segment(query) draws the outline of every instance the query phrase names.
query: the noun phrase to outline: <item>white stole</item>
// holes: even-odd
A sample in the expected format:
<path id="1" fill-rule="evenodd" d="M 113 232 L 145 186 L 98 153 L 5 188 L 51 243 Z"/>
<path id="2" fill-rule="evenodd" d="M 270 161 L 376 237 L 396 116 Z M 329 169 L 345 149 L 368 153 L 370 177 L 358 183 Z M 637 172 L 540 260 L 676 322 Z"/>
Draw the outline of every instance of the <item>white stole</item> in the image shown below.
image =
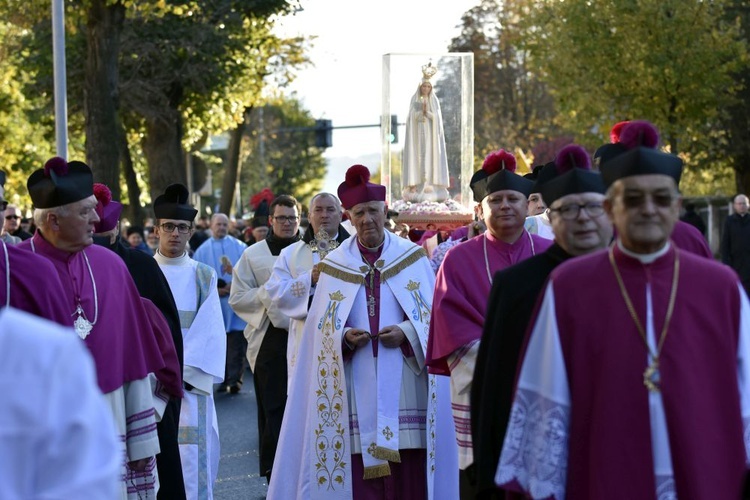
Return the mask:
<path id="1" fill-rule="evenodd" d="M 378 356 L 374 359 L 372 345 L 370 343 L 356 349 L 352 361 L 353 384 L 357 387 L 355 394 L 365 475 L 365 480 L 390 474 L 389 461 L 400 463 L 399 448 L 399 404 L 400 390 L 403 369 L 402 352 L 400 348 L 388 348 L 378 344 Z M 379 325 L 384 326 L 397 324 L 403 321 L 403 311 L 387 284 L 380 280 L 380 310 Z M 370 328 L 366 297 L 365 287 L 360 286 L 348 320 L 349 325 L 369 332 Z M 377 342 L 377 338 L 370 341 Z"/>

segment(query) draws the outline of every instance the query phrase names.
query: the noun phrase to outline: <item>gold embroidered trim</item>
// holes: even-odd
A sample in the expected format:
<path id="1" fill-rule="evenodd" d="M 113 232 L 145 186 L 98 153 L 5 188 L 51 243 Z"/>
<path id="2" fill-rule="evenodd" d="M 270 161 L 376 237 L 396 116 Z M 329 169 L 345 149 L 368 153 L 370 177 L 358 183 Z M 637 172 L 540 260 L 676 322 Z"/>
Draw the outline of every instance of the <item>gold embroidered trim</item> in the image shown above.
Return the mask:
<path id="1" fill-rule="evenodd" d="M 370 467 L 364 467 L 364 474 L 363 479 L 365 480 L 388 476 L 391 474 L 390 467 L 388 463 Z"/>
<path id="2" fill-rule="evenodd" d="M 371 455 L 378 459 L 396 463 L 401 463 L 400 456 L 398 450 L 392 450 L 381 446 L 377 446 Z"/>
<path id="3" fill-rule="evenodd" d="M 330 300 L 325 312 L 318 322 L 317 328 L 322 336 L 321 349 L 317 356 L 317 379 L 318 387 L 315 393 L 315 407 L 317 411 L 317 428 L 314 428 L 316 461 L 314 465 L 316 469 L 316 482 L 319 489 L 335 490 L 345 484 L 346 464 L 344 458 L 349 456 L 346 447 L 349 440 L 347 426 L 341 423 L 344 417 L 344 395 L 343 364 L 333 339 L 335 331 L 340 330 L 342 321 L 338 316 L 339 303 L 346 297 L 338 290 L 328 295 Z"/>
<path id="4" fill-rule="evenodd" d="M 317 267 L 321 272 L 343 281 L 360 285 L 364 284 L 364 278 L 362 275 L 348 272 L 333 266 L 325 262 L 320 262 Z"/>
<path id="5" fill-rule="evenodd" d="M 420 247 L 412 253 L 396 264 L 382 271 L 380 279 L 384 281 L 396 275 L 409 266 L 417 262 L 421 258 L 427 256 L 426 250 Z"/>

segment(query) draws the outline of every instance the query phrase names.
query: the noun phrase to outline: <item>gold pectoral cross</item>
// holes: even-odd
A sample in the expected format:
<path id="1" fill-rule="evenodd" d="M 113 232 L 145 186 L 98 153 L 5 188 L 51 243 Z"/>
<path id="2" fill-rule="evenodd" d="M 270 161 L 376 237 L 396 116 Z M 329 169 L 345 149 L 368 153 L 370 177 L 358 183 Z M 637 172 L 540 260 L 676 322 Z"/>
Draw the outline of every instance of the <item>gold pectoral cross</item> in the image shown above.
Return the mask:
<path id="1" fill-rule="evenodd" d="M 648 365 L 643 375 L 643 382 L 646 388 L 651 392 L 660 392 L 660 381 L 659 366 L 658 359 L 655 359 L 652 363 Z"/>
<path id="2" fill-rule="evenodd" d="M 371 317 L 375 316 L 375 302 L 374 293 L 372 296 L 371 294 L 367 300 L 368 308 L 368 312 Z"/>

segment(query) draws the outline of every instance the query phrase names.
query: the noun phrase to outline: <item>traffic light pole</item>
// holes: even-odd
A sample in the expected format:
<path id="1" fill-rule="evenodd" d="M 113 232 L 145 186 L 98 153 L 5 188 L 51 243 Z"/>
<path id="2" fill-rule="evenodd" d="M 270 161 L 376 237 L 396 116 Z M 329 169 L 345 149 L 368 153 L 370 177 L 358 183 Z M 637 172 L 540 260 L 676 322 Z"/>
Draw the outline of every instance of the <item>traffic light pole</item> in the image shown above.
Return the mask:
<path id="1" fill-rule="evenodd" d="M 357 125 L 332 126 L 332 120 L 323 119 L 317 119 L 315 127 L 288 127 L 275 129 L 275 132 L 315 132 L 315 137 L 316 147 L 327 148 L 332 146 L 332 131 L 335 129 L 352 129 L 365 128 L 382 127 L 380 123 L 375 124 Z M 398 143 L 398 124 L 397 115 L 391 115 L 391 127 L 392 143 Z"/>

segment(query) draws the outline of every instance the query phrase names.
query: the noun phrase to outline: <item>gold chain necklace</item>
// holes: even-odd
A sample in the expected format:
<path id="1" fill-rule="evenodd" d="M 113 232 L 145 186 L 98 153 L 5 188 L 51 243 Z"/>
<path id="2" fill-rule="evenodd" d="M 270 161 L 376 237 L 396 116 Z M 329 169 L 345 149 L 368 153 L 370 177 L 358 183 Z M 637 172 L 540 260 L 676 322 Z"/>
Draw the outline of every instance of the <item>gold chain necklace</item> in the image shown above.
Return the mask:
<path id="1" fill-rule="evenodd" d="M 647 367 L 643 374 L 643 382 L 646 388 L 651 392 L 660 392 L 659 358 L 668 330 L 669 325 L 673 314 L 677 291 L 679 272 L 679 251 L 675 247 L 675 259 L 673 276 L 668 307 L 663 327 L 655 354 L 648 343 L 646 332 L 640 321 L 628 294 L 614 258 L 613 247 L 610 247 L 609 254 L 609 259 L 618 283 L 622 295 L 628 310 L 649 353 L 651 363 Z"/>

